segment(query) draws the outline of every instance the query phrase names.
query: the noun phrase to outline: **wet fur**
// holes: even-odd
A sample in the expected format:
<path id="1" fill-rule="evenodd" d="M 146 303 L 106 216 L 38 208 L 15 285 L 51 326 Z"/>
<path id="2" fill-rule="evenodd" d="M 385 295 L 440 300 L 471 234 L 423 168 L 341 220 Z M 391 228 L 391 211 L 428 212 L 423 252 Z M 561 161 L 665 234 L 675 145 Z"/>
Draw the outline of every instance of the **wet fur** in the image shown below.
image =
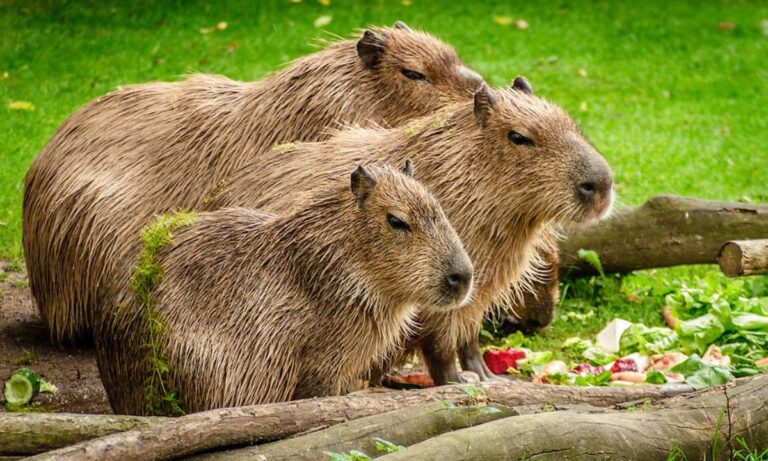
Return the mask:
<path id="1" fill-rule="evenodd" d="M 509 296 L 510 284 L 516 292 L 536 279 L 539 251 L 549 249 L 554 242 L 551 224 L 558 222 L 581 221 L 595 218 L 595 211 L 578 205 L 575 185 L 585 173 L 597 169 L 610 176 L 609 168 L 568 115 L 556 106 L 525 92 L 512 90 L 489 90 L 495 100 L 495 108 L 487 110 L 487 102 L 467 103 L 446 108 L 431 116 L 420 118 L 400 128 L 352 128 L 340 132 L 326 142 L 300 144 L 274 150 L 234 175 L 226 188 L 217 194 L 210 206 L 250 206 L 281 214 L 307 203 L 314 190 L 336 181 L 339 173 L 358 163 L 376 162 L 397 163 L 411 157 L 418 166 L 416 176 L 434 192 L 461 238 L 474 264 L 476 280 L 475 298 L 467 307 L 446 313 L 424 310 L 419 316 L 420 334 L 411 344 L 426 347 L 444 357 L 447 364 L 455 359 L 455 350 L 475 342 L 483 317 L 499 296 Z M 506 137 L 510 128 L 528 132 L 537 139 L 537 148 L 512 146 Z"/>
<path id="2" fill-rule="evenodd" d="M 178 208 L 199 209 L 208 204 L 209 194 L 226 185 L 230 177 L 277 143 L 327 139 L 330 129 L 345 123 L 398 125 L 414 117 L 430 113 L 448 103 L 469 99 L 481 79 L 464 66 L 451 48 L 426 34 L 395 27 L 375 30 L 368 37 L 384 50 L 373 68 L 366 65 L 357 54 L 358 40 L 341 41 L 320 52 L 298 59 L 285 69 L 257 82 L 243 83 L 216 76 L 198 75 L 177 83 L 151 83 L 126 87 L 88 103 L 66 121 L 35 160 L 26 177 L 23 210 L 23 242 L 31 289 L 54 343 L 71 342 L 89 338 L 94 319 L 111 311 L 118 277 L 137 255 L 139 229 L 154 215 Z M 409 81 L 399 72 L 403 67 L 414 68 L 431 76 L 429 84 Z"/>
<path id="3" fill-rule="evenodd" d="M 440 296 L 440 285 L 452 260 L 469 258 L 435 199 L 419 183 L 389 167 L 368 166 L 377 183 L 361 204 L 349 189 L 349 175 L 317 193 L 311 201 L 283 218 L 244 208 L 229 208 L 200 214 L 198 221 L 174 232 L 173 245 L 160 250 L 157 258 L 165 273 L 153 294 L 156 313 L 165 327 L 159 343 L 170 368 L 167 387 L 178 393 L 183 410 L 191 412 L 217 408 L 338 394 L 368 369 L 372 361 L 384 360 L 413 328 L 417 305 L 432 304 L 439 308 L 451 304 Z M 116 413 L 144 414 L 147 408 L 142 377 L 150 373 L 146 359 L 143 307 L 128 286 L 121 287 L 119 312 L 97 328 L 97 355 L 104 385 Z M 389 229 L 385 214 L 393 210 L 408 217 L 412 232 Z"/>

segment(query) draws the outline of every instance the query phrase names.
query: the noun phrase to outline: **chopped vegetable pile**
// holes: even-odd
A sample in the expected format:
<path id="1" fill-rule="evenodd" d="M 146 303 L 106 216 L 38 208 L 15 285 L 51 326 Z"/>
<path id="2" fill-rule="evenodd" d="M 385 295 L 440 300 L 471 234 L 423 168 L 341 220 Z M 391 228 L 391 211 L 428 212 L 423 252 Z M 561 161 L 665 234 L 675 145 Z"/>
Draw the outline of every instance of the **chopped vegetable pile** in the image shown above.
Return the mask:
<path id="1" fill-rule="evenodd" d="M 748 280 L 730 281 L 726 284 L 716 275 L 697 279 L 691 286 L 683 285 L 664 296 L 665 306 L 663 315 L 668 327 L 649 327 L 642 323 L 632 323 L 622 319 L 614 319 L 592 340 L 575 337 L 566 340 L 559 351 L 536 352 L 520 347 L 488 347 L 483 355 L 486 363 L 493 373 L 519 374 L 531 377 L 534 382 L 587 386 L 679 383 L 684 382 L 697 389 L 724 383 L 736 377 L 747 376 L 768 371 L 768 297 L 756 296 L 747 286 Z M 555 353 L 579 358 L 569 364 L 561 360 L 554 360 Z"/>

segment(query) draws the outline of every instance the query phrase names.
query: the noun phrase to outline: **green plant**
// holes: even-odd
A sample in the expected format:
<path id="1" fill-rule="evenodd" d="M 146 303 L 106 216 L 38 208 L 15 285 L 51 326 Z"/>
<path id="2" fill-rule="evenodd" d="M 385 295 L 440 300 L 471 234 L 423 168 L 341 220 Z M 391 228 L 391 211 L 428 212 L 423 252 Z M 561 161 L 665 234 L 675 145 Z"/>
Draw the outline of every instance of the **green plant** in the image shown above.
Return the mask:
<path id="1" fill-rule="evenodd" d="M 156 259 L 157 252 L 165 246 L 172 244 L 174 230 L 192 224 L 197 218 L 197 214 L 184 211 L 179 211 L 157 217 L 141 231 L 142 249 L 131 279 L 131 288 L 138 297 L 142 306 L 142 315 L 147 331 L 147 342 L 143 345 L 147 352 L 146 359 L 150 370 L 145 381 L 145 397 L 148 414 L 163 414 L 167 412 L 178 415 L 184 414 L 178 394 L 167 387 L 167 378 L 170 370 L 160 345 L 160 338 L 163 334 L 165 327 L 155 308 L 155 303 L 152 295 L 154 289 L 163 277 L 163 269 Z"/>

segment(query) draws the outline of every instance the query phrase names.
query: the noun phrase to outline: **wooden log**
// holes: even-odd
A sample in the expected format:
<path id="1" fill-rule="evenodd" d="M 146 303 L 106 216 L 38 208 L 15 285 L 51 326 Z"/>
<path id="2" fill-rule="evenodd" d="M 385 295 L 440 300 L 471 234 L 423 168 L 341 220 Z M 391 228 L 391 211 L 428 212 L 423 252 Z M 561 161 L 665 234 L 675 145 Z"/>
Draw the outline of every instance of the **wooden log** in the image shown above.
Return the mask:
<path id="1" fill-rule="evenodd" d="M 189 459 L 199 461 L 239 461 L 264 459 L 272 461 L 311 460 L 325 459 L 324 452 L 344 453 L 353 450 L 359 450 L 373 457 L 384 455 L 375 448 L 375 437 L 403 446 L 409 446 L 446 432 L 474 426 L 515 414 L 515 409 L 499 406 L 450 406 L 435 402 L 413 408 L 403 409 L 359 419 L 301 436 L 258 446 L 200 455 Z"/>
<path id="2" fill-rule="evenodd" d="M 722 243 L 731 240 L 759 239 L 768 237 L 768 205 L 745 204 L 741 203 L 708 201 L 672 196 L 658 196 L 649 200 L 642 206 L 619 211 L 612 217 L 588 226 L 574 227 L 566 230 L 567 238 L 560 244 L 561 256 L 560 274 L 575 276 L 594 275 L 598 271 L 577 256 L 578 249 L 594 250 L 599 254 L 605 273 L 626 273 L 634 270 L 692 264 L 717 264 Z"/>
<path id="3" fill-rule="evenodd" d="M 228 446 L 269 442 L 314 429 L 393 410 L 412 407 L 437 400 L 461 405 L 474 398 L 469 395 L 481 393 L 488 402 L 512 407 L 521 405 L 586 403 L 597 406 L 607 406 L 626 401 L 644 399 L 656 400 L 691 391 L 687 385 L 653 386 L 623 389 L 613 388 L 589 388 L 537 385 L 526 382 L 486 382 L 476 386 L 456 385 L 409 391 L 395 391 L 359 393 L 342 396 L 236 408 L 221 409 L 192 414 L 146 428 L 140 428 L 95 439 L 39 455 L 30 459 L 86 460 L 135 460 L 176 458 Z"/>
<path id="4" fill-rule="evenodd" d="M 82 441 L 132 429 L 140 427 L 147 427 L 169 419 L 168 418 L 107 415 L 92 415 L 53 413 L 49 414 L 39 413 L 0 413 L 0 456 L 23 455 L 29 455 L 39 453 L 77 443 Z"/>
<path id="5" fill-rule="evenodd" d="M 441 435 L 378 459 L 385 461 L 424 459 L 501 460 L 518 459 L 557 460 L 577 459 L 582 460 L 625 459 L 653 461 L 670 459 L 670 453 L 678 453 L 677 459 L 730 459 L 740 437 L 751 447 L 760 451 L 768 447 L 768 376 L 762 375 L 755 378 L 749 378 L 680 398 L 674 398 L 647 409 L 636 409 L 630 412 L 607 409 L 586 411 L 570 410 L 509 417 L 482 425 Z"/>
<path id="6" fill-rule="evenodd" d="M 730 277 L 763 274 L 768 274 L 768 239 L 760 240 L 742 240 L 726 242 L 721 248 L 718 260 L 721 269 L 724 274 Z"/>

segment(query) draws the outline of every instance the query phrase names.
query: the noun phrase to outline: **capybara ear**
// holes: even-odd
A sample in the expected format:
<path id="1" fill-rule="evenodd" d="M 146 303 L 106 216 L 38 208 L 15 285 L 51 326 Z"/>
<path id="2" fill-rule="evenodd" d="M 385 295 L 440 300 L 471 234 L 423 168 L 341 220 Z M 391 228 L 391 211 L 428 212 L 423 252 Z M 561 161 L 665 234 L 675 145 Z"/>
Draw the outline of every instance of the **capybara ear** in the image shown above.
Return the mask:
<path id="1" fill-rule="evenodd" d="M 376 179 L 360 164 L 357 169 L 351 174 L 351 189 L 353 193 L 357 198 L 358 205 L 362 206 L 362 205 L 376 186 Z"/>
<path id="2" fill-rule="evenodd" d="M 411 159 L 407 159 L 403 168 L 402 171 L 406 176 L 413 177 L 414 169 L 413 163 Z"/>
<path id="3" fill-rule="evenodd" d="M 385 39 L 378 34 L 367 29 L 357 43 L 357 51 L 360 58 L 368 68 L 374 68 L 378 65 L 385 50 Z"/>
<path id="4" fill-rule="evenodd" d="M 474 95 L 474 113 L 482 126 L 485 126 L 492 112 L 495 108 L 495 98 L 491 93 L 487 85 L 484 84 Z"/>
<path id="5" fill-rule="evenodd" d="M 514 90 L 518 90 L 528 94 L 534 94 L 532 87 L 525 77 L 521 76 L 517 76 L 513 82 L 510 88 Z"/>
<path id="6" fill-rule="evenodd" d="M 396 29 L 398 29 L 403 30 L 408 32 L 412 32 L 412 30 L 408 25 L 401 21 L 397 21 L 394 25 L 393 27 Z"/>

